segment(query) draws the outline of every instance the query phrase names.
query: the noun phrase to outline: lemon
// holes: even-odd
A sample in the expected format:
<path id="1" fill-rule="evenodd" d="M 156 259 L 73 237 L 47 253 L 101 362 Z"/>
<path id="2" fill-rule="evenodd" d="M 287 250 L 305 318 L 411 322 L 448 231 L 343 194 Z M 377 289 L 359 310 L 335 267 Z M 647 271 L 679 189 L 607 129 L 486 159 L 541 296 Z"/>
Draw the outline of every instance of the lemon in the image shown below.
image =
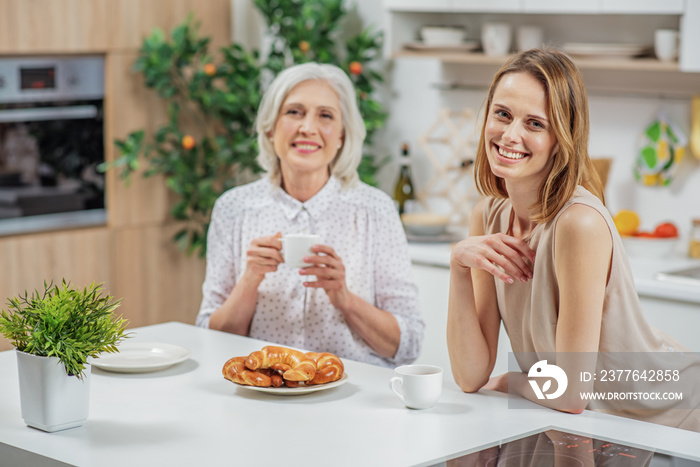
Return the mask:
<path id="1" fill-rule="evenodd" d="M 640 220 L 639 216 L 636 212 L 629 210 L 620 210 L 613 218 L 614 222 L 619 234 L 625 236 L 630 236 L 635 234 L 639 228 L 640 224 Z"/>

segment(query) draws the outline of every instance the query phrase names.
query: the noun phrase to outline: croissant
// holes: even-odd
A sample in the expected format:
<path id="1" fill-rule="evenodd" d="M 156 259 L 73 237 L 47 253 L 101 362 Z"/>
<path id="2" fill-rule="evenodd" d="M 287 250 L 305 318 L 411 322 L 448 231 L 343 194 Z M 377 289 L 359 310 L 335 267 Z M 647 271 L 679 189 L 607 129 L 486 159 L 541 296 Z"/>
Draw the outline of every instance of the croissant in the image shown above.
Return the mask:
<path id="1" fill-rule="evenodd" d="M 308 352 L 305 355 L 313 360 L 316 366 L 316 372 L 312 380 L 306 383 L 308 385 L 314 385 L 323 384 L 336 381 L 342 377 L 344 372 L 344 366 L 340 358 L 333 354 L 325 352 L 324 353 Z"/>
<path id="2" fill-rule="evenodd" d="M 253 352 L 245 359 L 245 365 L 249 370 L 268 369 L 283 371 L 282 375 L 285 381 L 310 381 L 314 378 L 316 371 L 316 365 L 314 361 L 302 352 L 284 347 L 274 346 L 267 346 L 258 351 Z"/>
<path id="3" fill-rule="evenodd" d="M 233 357 L 226 362 L 222 370 L 222 372 L 225 378 L 235 383 L 245 385 L 261 387 L 268 387 L 272 386 L 277 387 L 283 386 L 284 382 L 281 376 L 273 370 L 268 370 L 252 371 L 246 368 L 245 363 L 246 357 Z"/>

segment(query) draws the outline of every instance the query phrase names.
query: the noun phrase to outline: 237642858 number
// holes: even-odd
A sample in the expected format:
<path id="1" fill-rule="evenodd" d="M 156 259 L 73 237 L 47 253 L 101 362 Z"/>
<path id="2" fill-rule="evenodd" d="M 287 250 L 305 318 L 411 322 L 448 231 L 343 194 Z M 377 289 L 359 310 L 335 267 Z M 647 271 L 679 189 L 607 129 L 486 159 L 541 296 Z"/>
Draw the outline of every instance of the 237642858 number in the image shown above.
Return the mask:
<path id="1" fill-rule="evenodd" d="M 600 371 L 598 380 L 605 382 L 641 381 L 656 382 L 668 382 L 672 381 L 677 382 L 680 378 L 679 370 L 620 370 L 602 370 Z"/>

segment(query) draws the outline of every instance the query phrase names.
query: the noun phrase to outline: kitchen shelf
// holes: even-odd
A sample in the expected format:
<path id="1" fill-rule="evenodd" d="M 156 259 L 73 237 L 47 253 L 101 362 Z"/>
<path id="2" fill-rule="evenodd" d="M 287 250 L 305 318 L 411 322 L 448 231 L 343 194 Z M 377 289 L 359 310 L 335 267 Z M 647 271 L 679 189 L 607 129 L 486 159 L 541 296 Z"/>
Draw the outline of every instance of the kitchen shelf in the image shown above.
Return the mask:
<path id="1" fill-rule="evenodd" d="M 643 71 L 679 72 L 678 62 L 662 62 L 654 58 L 614 59 L 608 59 L 580 58 L 572 57 L 577 65 L 582 69 Z M 508 57 L 502 57 L 488 56 L 482 53 L 468 52 L 431 52 L 402 50 L 393 54 L 393 58 L 405 58 L 436 59 L 444 63 L 457 64 L 498 66 L 502 65 Z"/>

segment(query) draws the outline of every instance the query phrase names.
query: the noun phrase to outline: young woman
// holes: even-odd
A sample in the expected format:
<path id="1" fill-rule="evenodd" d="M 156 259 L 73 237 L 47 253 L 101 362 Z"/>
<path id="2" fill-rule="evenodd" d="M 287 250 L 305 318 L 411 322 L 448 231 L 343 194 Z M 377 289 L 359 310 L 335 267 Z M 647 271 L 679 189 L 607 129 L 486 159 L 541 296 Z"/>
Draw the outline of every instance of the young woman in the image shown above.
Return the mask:
<path id="1" fill-rule="evenodd" d="M 397 212 L 391 199 L 381 191 L 359 182 L 357 170 L 362 155 L 365 127 L 357 106 L 355 90 L 348 76 L 336 66 L 309 63 L 291 67 L 278 75 L 263 97 L 257 119 L 260 164 L 268 172 L 263 179 L 228 191 L 216 201 L 209 230 L 206 277 L 203 286 L 203 299 L 197 321 L 198 325 L 257 338 L 316 352 L 331 352 L 342 357 L 388 367 L 411 362 L 419 356 L 424 325 L 418 310 L 417 289 L 412 279 L 406 238 Z M 310 267 L 295 269 L 284 263 L 280 236 L 287 233 L 319 234 L 322 243 L 313 247 L 315 254 L 303 259 Z"/>
<path id="2" fill-rule="evenodd" d="M 486 114 L 476 158 L 475 173 L 477 187 L 485 197 L 473 210 L 469 237 L 455 246 L 452 253 L 447 338 L 454 379 L 464 391 L 473 392 L 483 388 L 515 393 L 552 408 L 578 414 L 589 404 L 571 390 L 566 397 L 539 400 L 529 384 L 527 371 L 538 361 L 557 355 L 556 365 L 593 371 L 598 353 L 642 352 L 643 356 L 683 349 L 677 342 L 651 328 L 644 320 L 626 255 L 612 219 L 603 203 L 602 186 L 589 157 L 587 148 L 589 132 L 587 93 L 576 65 L 564 54 L 555 50 L 533 49 L 511 58 L 496 74 L 487 96 Z M 617 414 L 700 431 L 700 410 L 666 410 L 683 405 L 671 400 L 662 410 L 619 409 L 619 404 L 600 402 L 599 409 Z M 521 371 L 489 379 L 495 363 L 499 330 L 502 320 Z M 571 376 L 568 383 L 577 390 L 590 390 L 599 383 L 578 381 Z M 683 366 L 697 378 L 698 362 L 684 362 Z"/>

